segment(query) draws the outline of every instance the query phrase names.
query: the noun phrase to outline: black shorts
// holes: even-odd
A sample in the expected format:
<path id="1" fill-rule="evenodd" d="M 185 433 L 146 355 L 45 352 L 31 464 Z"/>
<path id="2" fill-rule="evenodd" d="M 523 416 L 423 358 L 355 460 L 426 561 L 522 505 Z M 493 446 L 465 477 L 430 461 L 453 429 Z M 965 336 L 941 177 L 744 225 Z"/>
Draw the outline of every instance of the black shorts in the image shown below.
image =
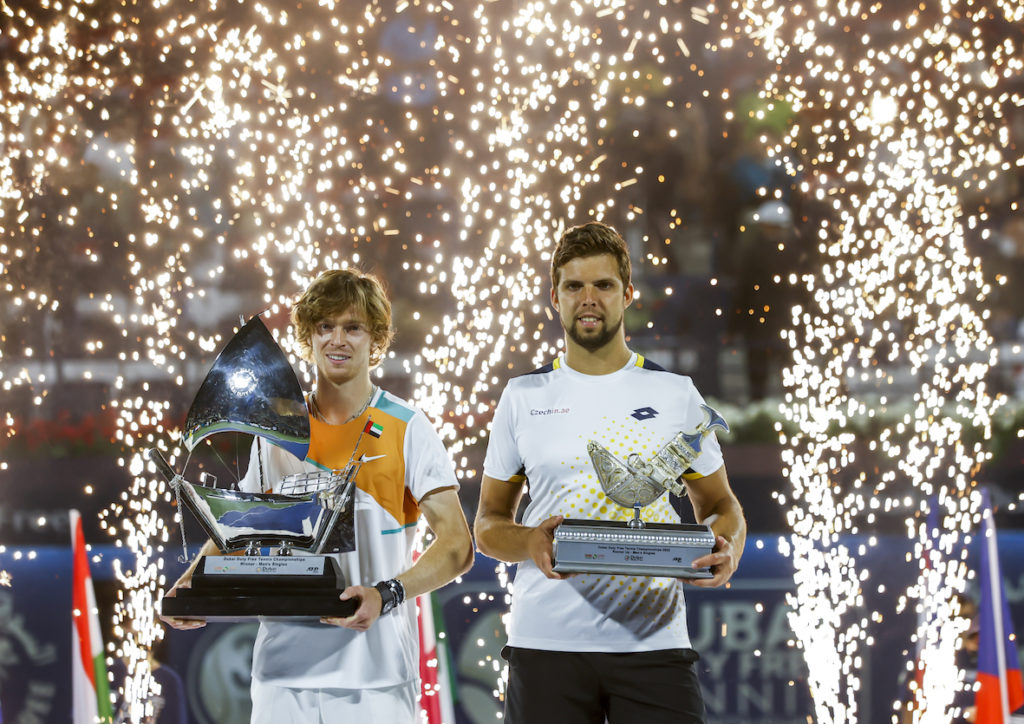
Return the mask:
<path id="1" fill-rule="evenodd" d="M 505 697 L 505 724 L 642 724 L 705 724 L 704 705 L 694 664 L 700 656 L 691 649 L 676 649 L 629 653 L 562 652 L 506 647 L 501 652 L 509 664 L 509 679 Z"/>

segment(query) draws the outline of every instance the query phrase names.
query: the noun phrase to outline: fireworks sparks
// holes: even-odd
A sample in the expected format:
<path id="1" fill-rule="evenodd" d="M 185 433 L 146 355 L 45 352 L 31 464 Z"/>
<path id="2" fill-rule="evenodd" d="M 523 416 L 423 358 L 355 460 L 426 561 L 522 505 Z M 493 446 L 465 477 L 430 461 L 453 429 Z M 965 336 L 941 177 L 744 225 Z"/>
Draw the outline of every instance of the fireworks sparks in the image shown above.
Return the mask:
<path id="1" fill-rule="evenodd" d="M 13 578 L 9 572 L 0 568 L 0 586 L 5 587 L 11 587 Z M 0 546 L 0 554 L 5 553 L 6 551 L 6 547 L 1 545 Z"/>
<path id="2" fill-rule="evenodd" d="M 468 75 L 476 80 L 467 137 L 455 137 L 454 147 L 465 162 L 457 200 L 460 209 L 459 240 L 473 245 L 452 258 L 450 286 L 457 306 L 427 340 L 422 356 L 438 371 L 417 378 L 419 404 L 438 417 L 446 413 L 466 424 L 445 431 L 457 451 L 478 441 L 476 421 L 488 419 L 495 388 L 520 359 L 536 365 L 558 353 L 561 336 L 547 309 L 547 268 L 552 241 L 566 225 L 596 218 L 626 225 L 644 213 L 643 202 L 630 203 L 630 189 L 645 170 L 637 166 L 628 146 L 618 146 L 611 129 L 641 137 L 639 115 L 647 111 L 657 118 L 657 106 L 684 116 L 690 100 L 710 95 L 700 69 L 682 56 L 682 38 L 696 20 L 706 23 L 707 11 L 697 7 L 685 15 L 679 7 L 640 8 L 621 2 L 555 4 L 535 1 L 502 18 L 491 3 L 479 4 L 471 14 L 477 26 L 476 42 L 459 53 L 471 63 Z M 665 143 L 678 132 L 668 126 L 650 143 Z M 638 14 L 644 22 L 631 29 L 626 20 Z"/>
<path id="3" fill-rule="evenodd" d="M 111 355 L 116 438 L 134 482 L 103 522 L 137 564 L 118 573 L 123 589 L 116 616 L 133 702 L 150 690 L 146 652 L 160 632 L 152 613 L 160 589 L 170 492 L 133 450 L 161 446 L 176 467 L 177 408 L 226 334 L 223 320 L 264 311 L 278 334 L 291 301 L 320 269 L 351 264 L 372 268 L 389 282 L 400 335 L 385 372 L 408 375 L 412 397 L 441 427 L 463 478 L 474 481 L 483 433 L 503 378 L 556 355 L 562 340 L 547 305 L 548 248 L 563 226 L 596 217 L 620 226 L 649 269 L 663 268 L 686 214 L 654 203 L 679 168 L 656 168 L 653 153 L 700 129 L 687 116 L 706 104 L 735 119 L 731 90 L 709 81 L 706 67 L 753 38 L 770 60 L 760 115 L 786 104 L 797 120 L 781 138 L 763 137 L 766 152 L 798 187 L 821 264 L 804 276 L 809 295 L 794 317 L 784 413 L 800 432 L 785 441 L 792 557 L 797 564 L 793 622 L 807 656 L 819 722 L 856 720 L 859 658 L 884 615 L 863 610 L 870 575 L 841 541 L 848 533 L 870 533 L 882 516 L 907 516 L 907 529 L 928 565 L 901 605 L 938 607 L 918 634 L 934 655 L 922 688 L 920 722 L 941 715 L 953 686 L 950 651 L 958 624 L 941 605 L 965 584 L 961 542 L 977 521 L 973 481 L 998 403 L 984 382 L 995 357 L 982 306 L 990 291 L 964 235 L 988 227 L 1001 176 L 1024 162 L 1007 156 L 1006 113 L 1023 101 L 1010 87 L 1022 74 L 1019 4 L 947 2 L 933 9 L 838 3 L 737 2 L 729 11 L 674 2 L 532 2 L 511 7 L 485 2 L 459 9 L 447 1 L 394 4 L 197 1 L 98 5 L 89 2 L 41 3 L 33 10 L 2 5 L 5 58 L 0 133 L 0 280 L 8 302 L 0 378 L 5 391 L 44 405 L 50 385 L 74 374 L 90 380 Z M 909 387 L 913 406 L 867 441 L 835 431 L 890 407 Z M 92 334 L 73 350 L 60 337 L 82 317 L 82 298 L 115 334 Z M 924 500 L 934 495 L 946 533 L 932 541 L 924 527 Z M 5 412 L 4 436 L 16 436 L 14 414 Z M 70 359 L 99 360 L 79 373 Z"/>
<path id="4" fill-rule="evenodd" d="M 871 572 L 857 564 L 863 553 L 841 543 L 846 534 L 872 532 L 882 514 L 903 513 L 916 546 L 922 574 L 903 599 L 923 610 L 918 636 L 927 653 L 913 721 L 943 721 L 959 681 L 952 653 L 965 622 L 956 618 L 950 599 L 967 584 L 963 537 L 976 526 L 978 505 L 973 476 L 987 456 L 984 443 L 991 433 L 991 416 L 1000 403 L 986 387 L 986 374 L 995 361 L 995 347 L 980 309 L 989 291 L 978 264 L 966 251 L 964 231 L 988 219 L 989 204 L 972 210 L 965 200 L 972 192 L 986 199 L 991 182 L 1021 160 L 1003 157 L 1004 111 L 1022 98 L 1002 88 L 1022 70 L 1012 25 L 1019 10 L 1001 4 L 994 11 L 954 2 L 926 11 L 923 6 L 896 11 L 830 2 L 810 9 L 768 2 L 745 4 L 745 14 L 779 68 L 766 85 L 765 96 L 790 101 L 801 120 L 773 150 L 779 159 L 804 174 L 801 191 L 822 206 L 816 225 L 822 267 L 806 277 L 810 300 L 794 309 L 784 414 L 800 428 L 787 442 L 784 458 L 793 492 L 781 496 L 795 534 L 788 544 L 797 569 L 792 624 L 806 653 L 818 722 L 857 720 L 860 663 L 883 611 L 869 617 L 864 604 Z M 853 416 L 871 416 L 904 392 L 909 387 L 914 409 L 867 441 L 833 432 Z M 931 542 L 924 521 L 929 495 L 940 505 L 943 536 Z"/>
<path id="5" fill-rule="evenodd" d="M 630 163 L 630 148 L 610 142 L 609 127 L 623 121 L 622 108 L 682 110 L 697 86 L 676 90 L 683 77 L 701 82 L 682 37 L 692 17 L 706 23 L 705 10 L 640 9 L 624 2 L 533 4 L 500 17 L 488 2 L 458 14 L 450 3 L 367 4 L 364 8 L 210 1 L 177 6 L 162 2 L 98 11 L 86 2 L 29 11 L 4 8 L 12 22 L 8 35 L 28 61 L 8 64 L 3 178 L 6 290 L 14 306 L 58 313 L 63 301 L 89 294 L 126 341 L 115 380 L 116 440 L 126 451 L 122 463 L 135 478 L 102 523 L 135 557 L 134 569 L 117 571 L 123 589 L 116 613 L 131 700 L 141 702 L 149 686 L 145 652 L 161 634 L 153 618 L 154 599 L 167 582 L 160 567 L 167 531 L 168 487 L 146 469 L 136 450 L 176 439 L 173 395 L 138 382 L 147 378 L 168 379 L 181 390 L 196 377 L 193 361 L 217 348 L 227 330 L 217 327 L 185 328 L 191 319 L 222 319 L 263 308 L 275 319 L 319 270 L 351 263 L 377 268 L 393 288 L 434 298 L 430 306 L 450 311 L 422 332 L 422 350 L 399 350 L 394 361 L 413 377 L 414 398 L 440 423 L 456 456 L 473 443 L 494 402 L 491 388 L 517 359 L 540 360 L 556 351 L 558 335 L 545 311 L 546 248 L 563 225 L 594 215 L 629 222 L 644 212 L 641 202 L 623 203 L 645 170 Z M 63 371 L 43 362 L 3 382 L 37 391 L 37 405 Z M 33 263 L 66 264 L 68 249 L 80 279 L 33 287 Z M 53 348 L 52 337 L 23 345 L 26 358 Z M 641 135 L 639 115 L 620 130 L 634 140 Z M 80 220 L 106 217 L 108 227 L 79 229 Z M 477 477 L 464 454 L 459 474 Z M 426 324 L 417 307 L 400 316 Z M 644 29 L 629 28 L 634 12 L 644 19 Z M 97 338 L 86 343 L 95 356 L 105 343 Z M 27 331 L 35 317 L 26 314 L 17 320 Z M 84 214 L 82 198 L 98 206 Z M 403 293 L 395 304 L 413 304 Z"/>

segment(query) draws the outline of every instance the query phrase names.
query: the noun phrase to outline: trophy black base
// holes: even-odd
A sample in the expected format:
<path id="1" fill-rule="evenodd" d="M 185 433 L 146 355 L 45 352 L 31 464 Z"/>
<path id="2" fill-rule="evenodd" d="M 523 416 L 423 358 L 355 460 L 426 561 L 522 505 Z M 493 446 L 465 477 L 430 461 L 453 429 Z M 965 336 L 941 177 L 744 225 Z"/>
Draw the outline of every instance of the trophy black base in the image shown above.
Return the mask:
<path id="1" fill-rule="evenodd" d="M 322 556 L 205 556 L 199 563 L 193 575 L 191 588 L 178 589 L 174 596 L 161 598 L 161 614 L 169 617 L 210 621 L 243 621 L 266 619 L 294 621 L 319 619 L 323 617 L 346 617 L 352 615 L 359 604 L 354 600 L 341 601 L 339 597 L 346 585 L 336 559 Z"/>
<path id="2" fill-rule="evenodd" d="M 686 579 L 705 579 L 714 577 L 709 568 L 693 568 L 692 561 L 712 552 L 715 542 L 714 534 L 708 525 L 648 523 L 639 528 L 631 528 L 627 522 L 565 519 L 555 530 L 553 545 L 554 571 L 561 573 L 591 573 L 645 576 L 662 576 Z"/>

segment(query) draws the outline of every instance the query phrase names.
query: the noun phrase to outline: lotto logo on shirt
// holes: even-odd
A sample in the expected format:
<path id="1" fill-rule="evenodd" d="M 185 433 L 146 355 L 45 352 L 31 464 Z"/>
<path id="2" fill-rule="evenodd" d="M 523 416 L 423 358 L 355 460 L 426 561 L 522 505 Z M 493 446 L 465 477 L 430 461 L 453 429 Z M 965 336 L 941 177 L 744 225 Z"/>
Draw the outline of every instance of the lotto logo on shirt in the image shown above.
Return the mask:
<path id="1" fill-rule="evenodd" d="M 570 412 L 570 408 L 551 408 L 547 409 L 530 409 L 530 416 L 539 416 L 556 415 L 567 414 Z"/>
<path id="2" fill-rule="evenodd" d="M 652 419 L 658 415 L 658 411 L 651 407 L 644 407 L 634 410 L 630 415 L 639 421 L 641 421 Z"/>

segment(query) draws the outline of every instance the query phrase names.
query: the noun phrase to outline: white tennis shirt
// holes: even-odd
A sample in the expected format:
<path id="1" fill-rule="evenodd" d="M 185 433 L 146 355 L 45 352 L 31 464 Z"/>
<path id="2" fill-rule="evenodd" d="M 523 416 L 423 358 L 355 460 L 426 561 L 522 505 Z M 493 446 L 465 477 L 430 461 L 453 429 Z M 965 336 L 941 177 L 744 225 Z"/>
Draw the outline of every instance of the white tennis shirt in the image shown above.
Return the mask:
<path id="1" fill-rule="evenodd" d="M 692 431 L 703 421 L 702 398 L 689 377 L 668 372 L 634 353 L 624 368 L 607 375 L 590 376 L 571 369 L 562 358 L 531 373 L 510 380 L 496 408 L 484 465 L 484 474 L 499 480 L 527 479 L 530 502 L 523 516 L 524 525 L 535 526 L 554 514 L 576 519 L 629 520 L 633 513 L 605 497 L 587 451 L 587 442 L 594 439 L 622 461 L 635 452 L 648 459 L 678 431 Z M 672 578 L 582 573 L 562 581 L 547 579 L 529 558 L 519 564 L 514 582 L 508 632 L 508 645 L 541 650 L 627 652 L 690 647 L 682 583 Z M 717 471 L 724 464 L 718 440 L 711 433 L 691 469 L 699 478 Z M 676 523 L 680 521 L 666 494 L 642 510 L 646 522 Z"/>

